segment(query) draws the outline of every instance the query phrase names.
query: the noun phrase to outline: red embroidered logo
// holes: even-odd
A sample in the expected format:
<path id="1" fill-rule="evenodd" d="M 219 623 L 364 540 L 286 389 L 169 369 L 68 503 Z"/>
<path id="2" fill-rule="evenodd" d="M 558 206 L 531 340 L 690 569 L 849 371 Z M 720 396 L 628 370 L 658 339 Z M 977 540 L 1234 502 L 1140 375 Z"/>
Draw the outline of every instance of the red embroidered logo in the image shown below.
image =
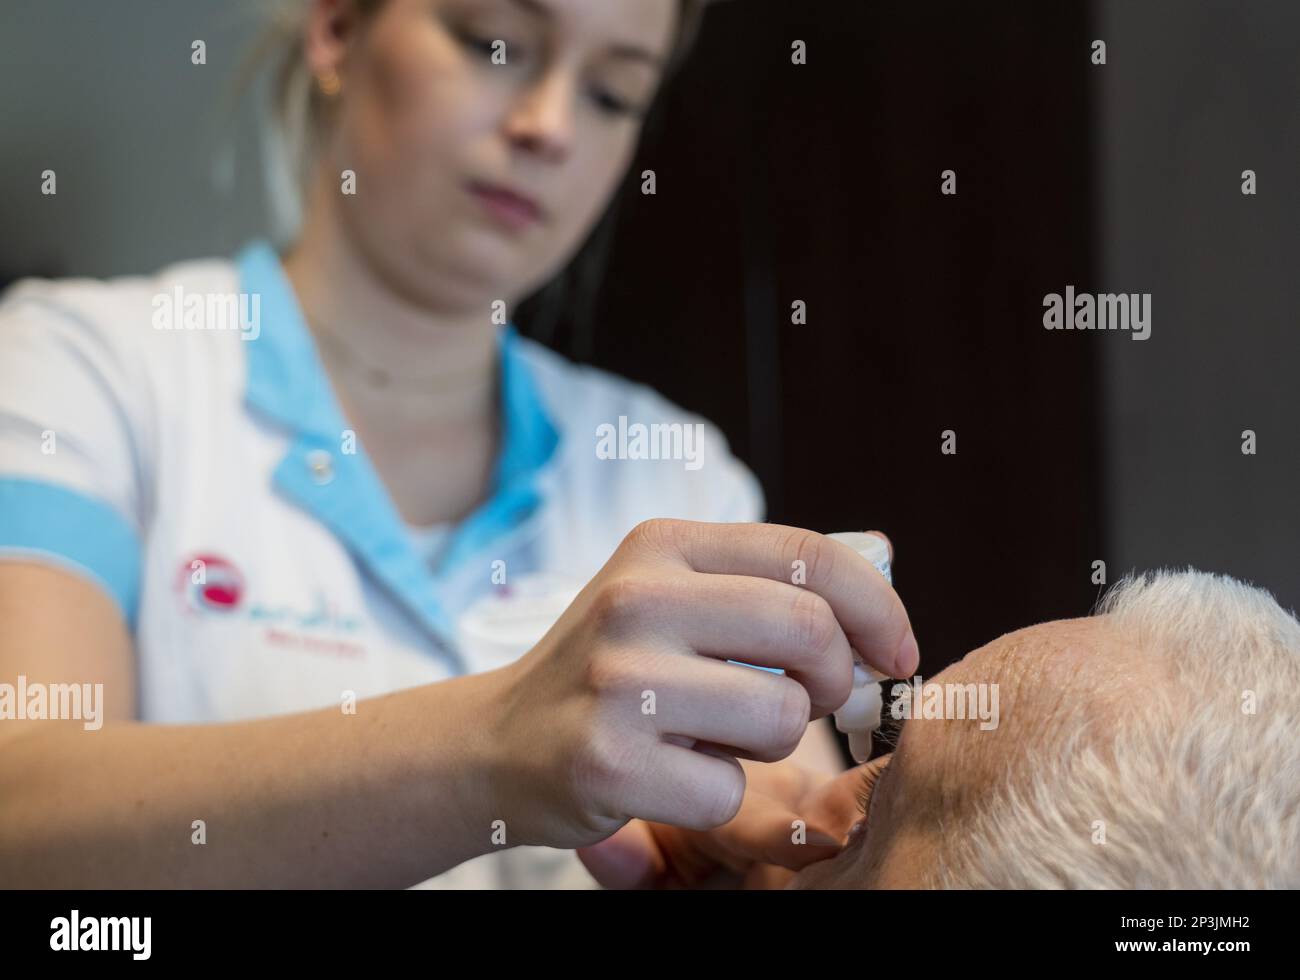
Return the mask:
<path id="1" fill-rule="evenodd" d="M 178 569 L 176 585 L 188 608 L 195 611 L 211 611 L 222 613 L 234 611 L 239 605 L 243 597 L 245 588 L 243 575 L 233 563 L 221 557 L 207 554 L 194 555 Z"/>

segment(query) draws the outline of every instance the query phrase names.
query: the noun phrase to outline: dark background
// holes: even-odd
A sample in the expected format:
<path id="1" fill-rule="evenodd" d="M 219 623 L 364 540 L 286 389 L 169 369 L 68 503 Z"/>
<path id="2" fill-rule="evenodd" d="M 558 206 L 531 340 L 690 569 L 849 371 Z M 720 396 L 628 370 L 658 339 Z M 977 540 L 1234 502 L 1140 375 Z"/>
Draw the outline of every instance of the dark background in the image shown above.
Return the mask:
<path id="1" fill-rule="evenodd" d="M 694 58 L 670 90 L 632 171 L 656 170 L 659 194 L 623 198 L 599 289 L 544 318 L 534 302 L 519 321 L 569 355 L 645 382 L 717 422 L 766 487 L 770 520 L 825 530 L 883 528 L 896 543 L 895 581 L 916 626 L 924 676 L 1005 631 L 1049 619 L 1087 614 L 1102 589 L 1092 583 L 1092 562 L 1106 561 L 1108 582 L 1129 569 L 1191 564 L 1261 583 L 1290 608 L 1300 604 L 1296 499 L 1300 499 L 1299 322 L 1300 5 L 1289 0 L 873 3 L 862 0 L 730 0 L 711 11 Z M 9 0 L 0 14 L 0 226 L 0 283 L 21 274 L 100 276 L 147 271 L 184 257 L 230 253 L 251 236 L 277 233 L 276 202 L 256 161 L 261 140 L 248 105 L 229 120 L 217 110 L 257 24 L 252 9 L 219 2 Z M 1081 291 L 1152 293 L 1152 339 L 1043 330 L 1042 297 L 1072 284 Z M 57 200 L 32 193 L 45 166 L 60 172 Z M 209 71 L 190 68 L 189 41 L 207 39 Z M 1260 195 L 1240 195 L 1240 172 L 1257 170 Z M 1107 40 L 1108 65 L 1090 64 L 1092 38 Z M 1258 456 L 1240 454 L 1242 429 L 1258 432 Z M 957 171 L 957 197 L 939 194 L 942 170 Z M 807 41 L 809 64 L 790 65 L 790 42 Z M 956 431 L 957 455 L 940 454 L 942 430 Z M 793 301 L 807 302 L 808 324 L 790 324 Z"/>
<path id="2" fill-rule="evenodd" d="M 592 316 L 577 303 L 553 338 L 561 350 L 644 381 L 720 423 L 765 484 L 770 520 L 824 530 L 883 528 L 896 543 L 895 582 L 918 630 L 924 676 L 1010 629 L 1088 613 L 1104 588 L 1094 584 L 1093 561 L 1105 561 L 1107 585 L 1126 572 L 1188 566 L 1235 575 L 1270 589 L 1288 609 L 1300 602 L 1298 318 L 1300 126 L 1300 6 L 1277 3 L 728 3 L 714 9 L 694 60 L 665 103 L 663 133 L 651 133 L 637 162 Z M 1078 291 L 1152 293 L 1153 336 L 1045 331 L 1043 297 L 1072 283 Z M 1249 167 L 1271 186 L 1255 198 L 1240 194 L 1240 172 Z M 658 196 L 637 193 L 643 168 L 658 172 Z M 809 65 L 790 65 L 791 39 L 808 41 Z M 939 194 L 942 170 L 957 171 L 957 197 Z M 790 303 L 807 301 L 808 325 L 790 324 Z M 1107 40 L 1107 65 L 1091 64 L 1092 39 Z M 1258 455 L 1241 454 L 1243 429 L 1257 432 Z M 957 455 L 939 453 L 943 430 L 957 432 Z"/>
<path id="3" fill-rule="evenodd" d="M 722 425 L 766 487 L 769 520 L 823 530 L 879 528 L 891 535 L 896 547 L 895 581 L 916 627 L 926 676 L 1000 633 L 1041 620 L 1086 614 L 1098 591 L 1089 578 L 1091 560 L 1104 557 L 1098 419 L 1091 399 L 1098 369 L 1095 345 L 1070 343 L 1040 327 L 1042 294 L 1092 279 L 1094 190 L 1090 181 L 1085 8 L 1059 4 L 980 5 L 731 3 L 714 10 L 700 49 L 668 102 L 663 137 L 648 140 L 634 174 L 652 166 L 660 176 L 659 194 L 627 198 L 595 319 L 619 329 L 590 331 L 592 361 L 645 381 Z M 808 66 L 789 63 L 793 38 L 808 42 Z M 939 194 L 942 170 L 957 171 L 957 197 Z M 791 303 L 807 302 L 807 325 L 791 324 Z M 956 432 L 957 454 L 939 452 L 944 429 Z"/>

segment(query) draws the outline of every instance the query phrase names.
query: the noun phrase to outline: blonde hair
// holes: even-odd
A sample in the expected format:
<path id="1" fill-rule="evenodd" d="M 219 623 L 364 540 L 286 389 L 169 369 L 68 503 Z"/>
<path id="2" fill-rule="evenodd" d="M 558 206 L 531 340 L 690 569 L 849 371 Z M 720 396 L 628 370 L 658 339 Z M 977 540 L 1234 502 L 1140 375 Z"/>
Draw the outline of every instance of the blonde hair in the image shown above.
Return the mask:
<path id="1" fill-rule="evenodd" d="M 254 78 L 269 71 L 270 91 L 270 114 L 263 117 L 264 133 L 269 134 L 273 158 L 266 174 L 274 202 L 292 202 L 293 214 L 276 223 L 296 225 L 310 177 L 329 130 L 332 101 L 320 91 L 306 63 L 304 51 L 304 30 L 310 10 L 310 0 L 270 0 L 268 22 L 244 63 L 236 86 L 243 92 Z M 686 58 L 697 35 L 704 10 L 711 0 L 679 0 L 678 30 L 666 74 L 674 74 Z M 352 0 L 353 9 L 368 23 L 383 7 L 387 0 Z"/>

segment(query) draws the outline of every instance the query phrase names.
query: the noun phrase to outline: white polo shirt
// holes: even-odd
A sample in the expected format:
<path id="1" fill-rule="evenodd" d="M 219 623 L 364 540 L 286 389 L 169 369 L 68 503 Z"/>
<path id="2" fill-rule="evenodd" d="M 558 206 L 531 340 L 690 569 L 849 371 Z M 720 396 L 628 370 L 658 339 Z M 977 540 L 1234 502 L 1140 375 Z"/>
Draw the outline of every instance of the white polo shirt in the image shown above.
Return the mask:
<path id="1" fill-rule="evenodd" d="M 657 516 L 716 521 L 762 520 L 762 492 L 715 427 L 640 386 L 565 359 L 505 327 L 499 338 L 503 435 L 489 499 L 465 521 L 432 538 L 406 526 L 342 414 L 288 281 L 271 246 L 258 241 L 230 260 L 175 264 L 151 277 L 18 281 L 0 299 L 0 556 L 50 561 L 87 577 L 114 598 L 136 641 L 140 719 L 151 722 L 223 722 L 338 705 L 348 691 L 360 699 L 502 665 L 497 655 L 461 641 L 460 625 L 475 603 L 509 601 L 512 586 L 542 572 L 545 580 L 579 587 L 597 571 L 636 522 Z M 645 458 L 668 444 L 636 437 L 648 426 L 686 427 L 703 437 L 690 458 Z"/>

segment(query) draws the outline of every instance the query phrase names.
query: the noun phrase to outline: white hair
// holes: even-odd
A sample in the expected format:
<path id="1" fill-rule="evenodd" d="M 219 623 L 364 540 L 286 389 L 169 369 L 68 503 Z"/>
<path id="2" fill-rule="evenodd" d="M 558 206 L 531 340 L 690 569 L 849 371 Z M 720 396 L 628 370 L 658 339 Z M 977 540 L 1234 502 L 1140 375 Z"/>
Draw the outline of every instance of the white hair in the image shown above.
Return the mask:
<path id="1" fill-rule="evenodd" d="M 1155 692 L 1145 690 L 1144 671 L 1135 671 L 1134 697 L 1100 722 L 1092 705 L 1054 719 L 1046 753 L 1032 757 L 1030 774 L 1011 775 L 975 803 L 969 817 L 946 827 L 929 884 L 960 888 L 1186 888 L 1298 888 L 1300 880 L 1300 624 L 1266 592 L 1234 579 L 1190 570 L 1153 573 L 1117 583 L 1096 610 L 1136 637 L 1135 658 L 1154 660 L 1164 681 Z"/>

